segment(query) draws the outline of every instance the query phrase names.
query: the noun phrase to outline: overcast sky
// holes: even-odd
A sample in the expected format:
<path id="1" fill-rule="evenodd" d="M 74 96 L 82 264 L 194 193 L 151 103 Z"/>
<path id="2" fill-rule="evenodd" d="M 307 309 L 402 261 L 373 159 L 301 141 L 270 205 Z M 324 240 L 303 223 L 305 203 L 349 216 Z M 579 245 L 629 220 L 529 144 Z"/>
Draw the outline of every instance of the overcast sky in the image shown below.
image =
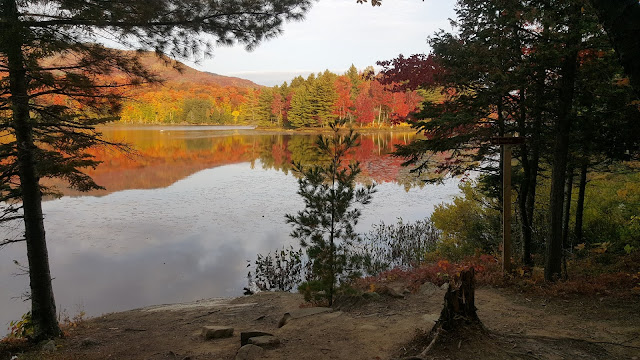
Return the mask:
<path id="1" fill-rule="evenodd" d="M 235 76 L 251 80 L 262 85 L 273 86 L 289 80 L 297 75 L 307 75 L 312 72 L 319 72 L 328 69 L 337 73 L 344 73 L 352 63 L 359 69 L 363 69 L 379 60 L 391 59 L 400 54 L 408 55 L 428 52 L 427 38 L 439 29 L 452 30 L 448 20 L 454 17 L 454 0 L 384 0 L 381 7 L 373 7 L 368 4 L 357 4 L 355 0 L 320 0 L 312 8 L 304 21 L 285 24 L 284 34 L 277 38 L 265 42 L 252 52 L 248 52 L 241 46 L 214 49 L 214 58 L 204 60 L 197 64 L 188 64 L 198 69 L 228 76 Z"/>

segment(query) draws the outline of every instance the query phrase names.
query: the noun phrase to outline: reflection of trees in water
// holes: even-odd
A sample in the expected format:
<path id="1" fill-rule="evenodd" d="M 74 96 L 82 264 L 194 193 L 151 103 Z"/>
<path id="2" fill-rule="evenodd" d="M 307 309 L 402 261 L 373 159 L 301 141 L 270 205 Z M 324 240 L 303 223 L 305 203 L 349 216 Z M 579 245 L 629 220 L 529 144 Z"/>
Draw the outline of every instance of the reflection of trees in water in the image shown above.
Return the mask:
<path id="1" fill-rule="evenodd" d="M 90 169 L 86 172 L 108 190 L 92 193 L 96 195 L 134 188 L 144 189 L 165 187 L 190 175 L 208 168 L 237 163 L 259 161 L 264 169 L 273 169 L 289 175 L 292 161 L 298 161 L 310 165 L 318 164 L 323 160 L 315 150 L 316 135 L 312 134 L 242 134 L 234 132 L 187 130 L 173 130 L 169 128 L 162 130 L 142 130 L 106 129 L 105 136 L 109 139 L 129 142 L 136 151 L 135 155 L 122 153 L 107 149 L 91 149 L 92 154 L 103 163 L 95 169 Z M 361 135 L 361 144 L 348 159 L 360 161 L 362 170 L 358 181 L 365 184 L 373 182 L 394 182 L 403 185 L 406 190 L 424 185 L 423 180 L 431 175 L 417 176 L 401 165 L 402 159 L 391 156 L 396 144 L 405 144 L 415 138 L 415 134 L 403 132 L 377 132 Z M 64 189 L 64 184 L 52 182 L 48 185 L 58 185 L 66 196 L 76 194 Z"/>

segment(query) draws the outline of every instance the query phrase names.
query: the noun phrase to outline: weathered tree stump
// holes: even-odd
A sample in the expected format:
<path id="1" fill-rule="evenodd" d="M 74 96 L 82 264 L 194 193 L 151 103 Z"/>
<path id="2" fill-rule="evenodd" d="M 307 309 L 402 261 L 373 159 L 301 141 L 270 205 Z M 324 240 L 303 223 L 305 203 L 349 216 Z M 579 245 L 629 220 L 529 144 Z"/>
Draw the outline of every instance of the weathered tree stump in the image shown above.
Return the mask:
<path id="1" fill-rule="evenodd" d="M 449 286 L 444 297 L 444 305 L 439 318 L 429 334 L 431 341 L 427 347 L 415 358 L 420 359 L 426 356 L 429 351 L 435 346 L 442 332 L 446 332 L 453 335 L 464 327 L 468 327 L 475 326 L 479 328 L 483 328 L 482 324 L 476 313 L 475 300 L 475 281 L 474 277 L 475 273 L 474 268 L 470 268 L 461 272 L 459 277 L 449 282 Z"/>
<path id="2" fill-rule="evenodd" d="M 437 325 L 441 326 L 443 330 L 451 331 L 462 325 L 480 322 L 476 312 L 475 301 L 475 281 L 474 277 L 475 273 L 474 268 L 470 268 L 461 272 L 458 280 L 450 283 L 444 298 L 444 306 L 441 312 Z"/>

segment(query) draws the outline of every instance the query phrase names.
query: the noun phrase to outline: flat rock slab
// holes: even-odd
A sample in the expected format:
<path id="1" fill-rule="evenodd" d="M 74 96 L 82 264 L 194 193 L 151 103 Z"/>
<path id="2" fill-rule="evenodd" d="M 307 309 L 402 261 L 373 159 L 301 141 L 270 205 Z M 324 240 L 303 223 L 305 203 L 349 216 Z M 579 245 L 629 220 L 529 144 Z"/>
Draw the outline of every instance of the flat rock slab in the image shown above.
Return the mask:
<path id="1" fill-rule="evenodd" d="M 333 308 L 323 307 L 315 307 L 311 308 L 306 308 L 293 310 L 284 314 L 277 327 L 283 327 L 289 320 L 301 318 L 315 315 L 325 313 L 329 313 L 333 311 Z"/>
<path id="2" fill-rule="evenodd" d="M 241 347 L 238 351 L 236 355 L 235 360 L 253 360 L 261 358 L 263 353 L 264 353 L 264 349 L 256 345 L 248 344 Z"/>
<path id="3" fill-rule="evenodd" d="M 234 328 L 230 327 L 220 326 L 204 326 L 202 329 L 202 335 L 206 340 L 233 337 Z"/>
<path id="4" fill-rule="evenodd" d="M 244 346 L 248 344 L 249 339 L 256 337 L 263 336 L 273 336 L 273 334 L 257 330 L 250 330 L 248 331 L 244 331 L 240 333 L 241 341 L 241 346 Z"/>
<path id="5" fill-rule="evenodd" d="M 255 345 L 260 347 L 264 349 L 267 349 L 274 348 L 280 345 L 280 341 L 277 337 L 273 336 L 259 336 L 257 337 L 253 337 L 248 340 L 249 344 Z"/>

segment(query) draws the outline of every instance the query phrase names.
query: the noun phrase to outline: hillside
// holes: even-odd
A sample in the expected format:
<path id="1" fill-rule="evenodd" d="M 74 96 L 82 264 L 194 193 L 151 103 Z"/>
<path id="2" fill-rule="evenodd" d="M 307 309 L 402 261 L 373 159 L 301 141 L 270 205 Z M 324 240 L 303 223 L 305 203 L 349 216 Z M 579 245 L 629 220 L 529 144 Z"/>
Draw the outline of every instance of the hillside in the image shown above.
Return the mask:
<path id="1" fill-rule="evenodd" d="M 167 82 L 166 86 L 172 83 L 185 83 L 203 85 L 215 85 L 223 87 L 254 88 L 258 88 L 262 86 L 248 80 L 235 77 L 230 77 L 208 72 L 199 71 L 180 62 L 178 62 L 181 68 L 180 72 L 171 66 L 169 66 L 161 59 L 151 52 L 141 53 L 141 62 L 148 68 L 159 74 Z"/>

